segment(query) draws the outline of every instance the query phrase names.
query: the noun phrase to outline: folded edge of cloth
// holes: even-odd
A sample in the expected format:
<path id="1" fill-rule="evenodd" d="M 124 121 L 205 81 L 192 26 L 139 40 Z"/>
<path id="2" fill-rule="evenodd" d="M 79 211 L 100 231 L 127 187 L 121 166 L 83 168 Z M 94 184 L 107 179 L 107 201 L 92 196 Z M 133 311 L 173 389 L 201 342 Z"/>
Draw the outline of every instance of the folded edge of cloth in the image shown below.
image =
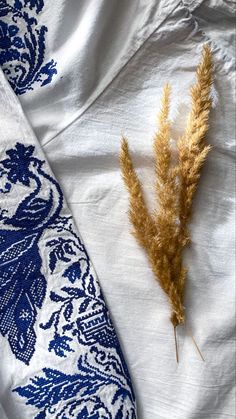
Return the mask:
<path id="1" fill-rule="evenodd" d="M 93 267 L 80 235 L 77 231 L 63 196 L 62 190 L 51 172 L 44 155 L 23 113 L 21 106 L 1 71 L 0 73 L 0 113 L 1 117 L 0 134 L 1 155 L 0 160 L 0 274 L 0 343 L 1 353 L 0 382 L 0 400 L 9 418 L 61 418 L 74 416 L 82 418 L 136 418 L 135 400 L 129 373 Z"/>

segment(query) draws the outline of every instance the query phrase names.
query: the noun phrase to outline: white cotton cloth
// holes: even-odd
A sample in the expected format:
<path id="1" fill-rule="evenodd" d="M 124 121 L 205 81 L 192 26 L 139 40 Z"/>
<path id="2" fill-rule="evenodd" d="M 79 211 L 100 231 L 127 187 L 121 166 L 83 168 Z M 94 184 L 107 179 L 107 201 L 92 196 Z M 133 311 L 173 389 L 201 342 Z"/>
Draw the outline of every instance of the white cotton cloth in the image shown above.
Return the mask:
<path id="1" fill-rule="evenodd" d="M 147 1 L 62 1 L 58 4 L 45 0 L 45 9 L 40 16 L 40 22 L 48 27 L 46 56 L 48 60 L 53 58 L 57 64 L 57 72 L 49 85 L 35 88 L 19 97 L 23 109 L 61 186 L 94 266 L 128 363 L 136 395 L 139 419 L 226 419 L 235 417 L 234 373 L 235 347 L 234 335 L 235 319 L 235 178 L 234 152 L 235 148 L 234 43 L 233 2 L 219 1 Z M 118 156 L 122 134 L 128 138 L 134 162 L 145 188 L 148 204 L 153 208 L 154 166 L 152 143 L 163 85 L 168 82 L 172 86 L 171 113 L 173 124 L 173 138 L 177 138 L 183 129 L 190 106 L 189 89 L 193 82 L 203 46 L 207 42 L 211 45 L 215 67 L 212 94 L 213 99 L 208 142 L 214 146 L 205 164 L 194 204 L 193 218 L 190 226 L 192 241 L 184 256 L 188 276 L 185 302 L 187 322 L 205 358 L 203 363 L 185 330 L 178 330 L 180 362 L 176 364 L 174 340 L 168 301 L 155 280 L 145 254 L 130 233 L 131 227 L 128 218 L 128 197 L 120 173 Z"/>
<path id="2" fill-rule="evenodd" d="M 1 404 L 0 405 L 0 415 L 1 419 L 8 419 L 5 413 Z"/>
<path id="3" fill-rule="evenodd" d="M 54 177 L 36 138 L 24 115 L 20 104 L 3 75 L 1 70 L 0 75 L 0 112 L 1 118 L 0 135 L 1 139 L 0 162 L 0 347 L 1 354 L 0 375 L 0 418 L 5 419 L 5 411 L 9 419 L 46 418 L 64 419 L 74 417 L 81 419 L 114 418 L 125 417 L 129 419 L 136 419 L 136 403 L 129 372 L 108 310 L 105 303 L 96 274 L 81 236 L 77 230 L 59 184 Z"/>

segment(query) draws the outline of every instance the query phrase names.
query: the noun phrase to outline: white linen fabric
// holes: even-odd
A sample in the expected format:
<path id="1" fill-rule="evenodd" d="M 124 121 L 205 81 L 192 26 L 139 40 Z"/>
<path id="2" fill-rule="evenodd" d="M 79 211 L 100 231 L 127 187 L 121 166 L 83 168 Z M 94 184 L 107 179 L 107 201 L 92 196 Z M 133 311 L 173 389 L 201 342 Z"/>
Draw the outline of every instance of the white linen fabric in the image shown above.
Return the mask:
<path id="1" fill-rule="evenodd" d="M 23 114 L 20 104 L 4 77 L 0 72 L 1 155 L 0 160 L 0 194 L 1 198 L 0 217 L 0 345 L 1 351 L 0 386 L 0 396 L 1 404 L 8 418 L 62 418 L 75 417 L 83 419 L 104 417 L 111 418 L 126 417 L 130 419 L 136 419 L 135 399 L 128 370 L 94 270 L 83 242 L 75 227 L 72 217 L 65 202 L 61 188 L 51 172 L 35 137 Z"/>
<path id="2" fill-rule="evenodd" d="M 235 417 L 234 376 L 235 345 L 234 340 L 235 316 L 234 280 L 235 274 L 234 252 L 235 234 L 235 185 L 234 158 L 235 142 L 234 51 L 235 39 L 233 2 L 220 0 L 198 1 L 160 1 L 88 0 L 84 1 L 36 2 L 21 2 L 37 20 L 37 28 L 46 27 L 42 62 L 32 68 L 32 60 L 21 59 L 20 65 L 26 67 L 23 77 L 20 68 L 9 65 L 20 58 L 4 55 L 0 61 L 6 77 L 18 96 L 23 110 L 58 180 L 94 265 L 124 351 L 133 382 L 139 419 L 226 419 Z M 169 319 L 170 312 L 167 300 L 155 280 L 145 255 L 130 233 L 131 227 L 128 220 L 128 197 L 120 175 L 118 156 L 122 133 L 128 137 L 136 166 L 145 186 L 148 204 L 153 207 L 154 168 L 152 142 L 163 85 L 168 81 L 172 87 L 171 115 L 173 122 L 173 139 L 182 132 L 190 106 L 189 91 L 201 55 L 202 47 L 207 41 L 211 45 L 215 66 L 212 94 L 213 102 L 208 140 L 213 146 L 204 169 L 194 205 L 194 216 L 191 225 L 192 244 L 183 257 L 189 272 L 185 302 L 187 322 L 203 353 L 206 362 L 202 362 L 185 330 L 179 330 L 180 363 L 176 364 L 173 332 Z M 0 401 L 9 419 L 18 419 L 15 403 L 6 391 L 1 393 Z M 20 45 L 20 40 L 14 41 L 16 36 L 22 39 L 21 51 L 29 48 L 24 36 L 27 27 L 35 33 L 34 24 L 20 26 L 18 15 L 19 34 L 10 36 L 11 42 Z M 18 367 L 11 357 L 11 377 L 18 377 Z M 9 121 L 9 128 L 3 132 L 5 142 L 12 138 L 12 127 Z M 1 376 L 5 376 L 10 362 L 4 359 L 4 366 L 0 367 Z M 2 93 L 1 119 L 8 100 Z M 12 14 L 8 12 L 1 19 L 9 24 Z M 57 411 L 47 412 L 47 418 L 56 417 Z M 25 414 L 24 419 L 33 417 Z"/>

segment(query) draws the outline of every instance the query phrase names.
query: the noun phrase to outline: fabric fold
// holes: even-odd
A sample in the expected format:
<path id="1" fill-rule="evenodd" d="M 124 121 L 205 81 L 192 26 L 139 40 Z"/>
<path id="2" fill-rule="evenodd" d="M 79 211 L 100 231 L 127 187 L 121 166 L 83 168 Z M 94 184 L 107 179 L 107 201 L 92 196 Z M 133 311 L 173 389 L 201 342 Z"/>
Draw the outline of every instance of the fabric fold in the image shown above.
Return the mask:
<path id="1" fill-rule="evenodd" d="M 1 140 L 0 173 L 0 192 L 1 198 L 0 225 L 0 336 L 1 358 L 0 376 L 1 380 L 0 395 L 3 406 L 9 418 L 63 418 L 68 417 L 91 418 L 135 418 L 135 401 L 130 376 L 107 308 L 91 261 L 66 204 L 59 184 L 55 179 L 33 132 L 28 124 L 18 101 L 1 72 L 0 114 L 2 119 L 0 129 Z"/>

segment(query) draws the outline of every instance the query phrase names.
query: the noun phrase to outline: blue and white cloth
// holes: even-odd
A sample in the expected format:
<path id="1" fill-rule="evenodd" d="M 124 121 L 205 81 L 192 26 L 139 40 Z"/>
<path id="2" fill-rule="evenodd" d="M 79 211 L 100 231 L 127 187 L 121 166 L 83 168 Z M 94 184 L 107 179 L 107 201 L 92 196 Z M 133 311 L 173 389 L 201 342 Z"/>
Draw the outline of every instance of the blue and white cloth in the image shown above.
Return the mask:
<path id="1" fill-rule="evenodd" d="M 235 417 L 234 394 L 234 347 L 235 303 L 233 294 L 235 269 L 234 262 L 235 199 L 233 182 L 235 134 L 234 115 L 234 48 L 235 38 L 233 2 L 220 0 L 191 1 L 165 0 L 144 0 L 128 2 L 124 0 L 0 0 L 0 352 L 0 419 L 184 419 L 227 419 Z M 180 363 L 176 365 L 173 332 L 170 324 L 168 302 L 156 283 L 145 255 L 131 235 L 127 214 L 128 198 L 120 174 L 118 158 L 121 134 L 126 134 L 132 147 L 135 163 L 144 183 L 148 201 L 152 207 L 154 179 L 152 141 L 163 86 L 167 81 L 172 85 L 171 114 L 174 138 L 181 134 L 190 105 L 188 92 L 205 42 L 209 42 L 213 50 L 215 71 L 209 141 L 213 146 L 200 183 L 191 227 L 192 243 L 185 255 L 185 262 L 189 270 L 185 305 L 188 323 L 206 359 L 205 364 L 199 359 L 189 338 L 180 333 Z"/>
<path id="2" fill-rule="evenodd" d="M 0 193 L 1 197 L 0 218 L 0 339 L 1 371 L 0 400 L 8 418 L 26 419 L 61 418 L 135 418 L 135 400 L 130 377 L 120 346 L 93 267 L 84 244 L 76 228 L 60 187 L 54 176 L 13 92 L 17 95 L 22 95 L 49 84 L 57 73 L 57 66 L 53 59 L 48 62 L 45 58 L 45 38 L 49 28 L 39 24 L 37 17 L 44 7 L 44 1 L 24 1 L 0 2 L 0 43 L 1 47 L 0 60 L 3 71 L 0 75 L 1 99 L 0 111 L 1 121 Z M 6 84 L 3 73 L 7 76 L 10 86 Z"/>

